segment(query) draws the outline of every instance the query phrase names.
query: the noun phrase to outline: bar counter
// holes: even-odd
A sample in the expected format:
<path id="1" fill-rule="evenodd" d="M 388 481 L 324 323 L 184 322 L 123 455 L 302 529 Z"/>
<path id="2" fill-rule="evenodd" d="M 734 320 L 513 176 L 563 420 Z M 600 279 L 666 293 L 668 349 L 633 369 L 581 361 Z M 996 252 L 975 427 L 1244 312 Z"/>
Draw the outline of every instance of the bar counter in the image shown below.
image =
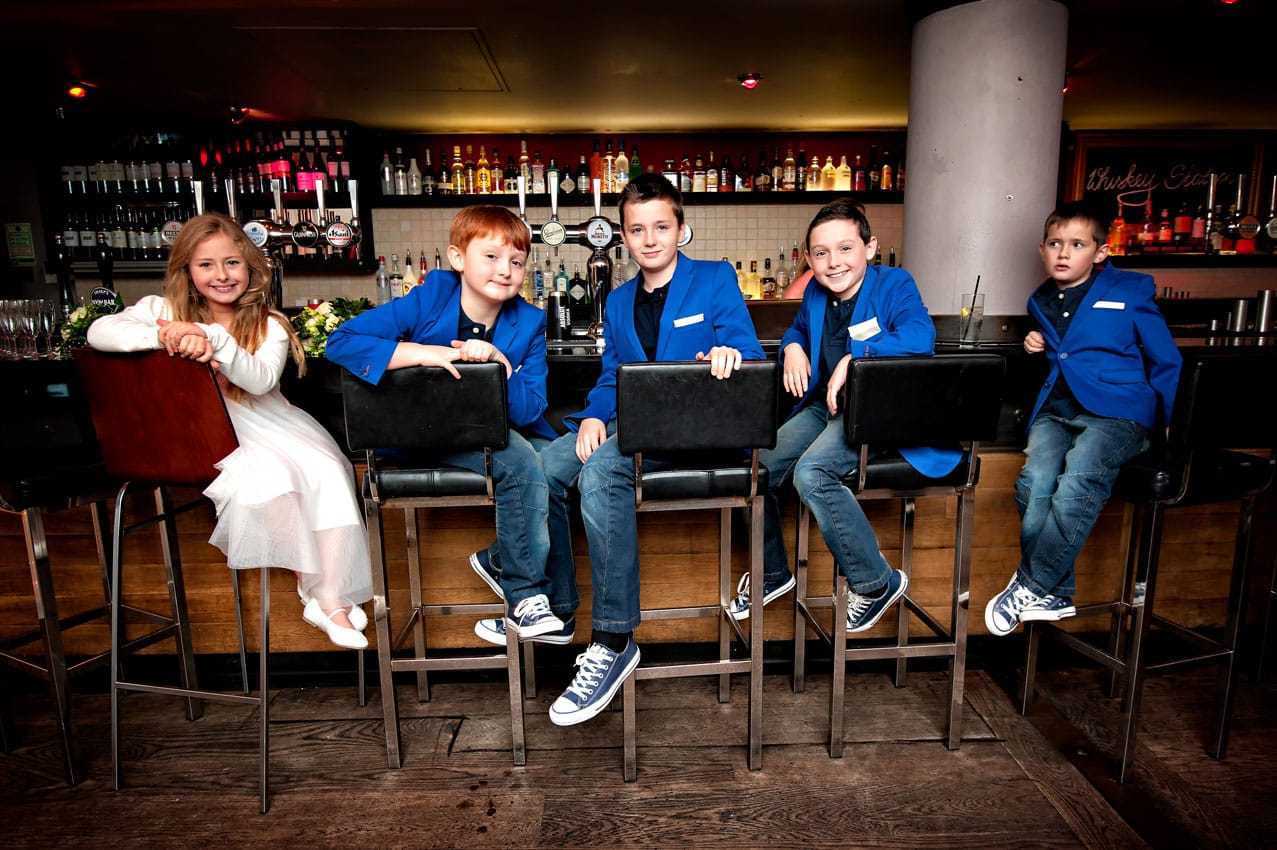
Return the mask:
<path id="1" fill-rule="evenodd" d="M 983 606 L 1003 587 L 1017 565 L 1019 524 L 1013 486 L 1022 463 L 1023 428 L 1041 379 L 1041 358 L 1027 358 L 1020 347 L 1022 317 L 985 317 L 991 338 L 978 348 L 1005 354 L 1008 364 L 999 440 L 982 448 L 975 514 L 970 634 L 984 635 Z M 1180 509 L 1165 531 L 1158 611 L 1192 626 L 1222 624 L 1238 509 L 1233 504 Z M 645 607 L 716 599 L 717 518 L 708 512 L 646 514 L 639 522 Z M 6 412 L 4 439 L 6 462 L 33 429 L 66 445 L 64 459 L 92 454 L 92 436 L 76 439 L 87 421 L 73 364 L 66 361 L 0 362 L 0 381 Z M 491 592 L 472 574 L 466 556 L 494 539 L 492 509 L 454 508 L 419 511 L 426 602 L 490 602 Z M 197 653 L 232 653 L 236 645 L 231 579 L 221 552 L 207 543 L 214 517 L 208 504 L 182 515 L 177 521 Z M 62 615 L 100 605 L 102 588 L 88 507 L 58 511 L 45 517 Z M 924 498 L 917 502 L 912 596 L 925 606 L 945 612 L 952 568 L 952 499 Z M 36 621 L 20 516 L 0 512 L 0 641 L 28 631 Z M 1119 504 L 1107 507 L 1077 561 L 1079 603 L 1107 597 L 1116 582 L 1124 546 L 1124 510 Z M 579 409 L 598 372 L 598 352 L 587 343 L 551 349 L 549 386 L 552 420 Z M 344 447 L 339 369 L 325 360 L 312 360 L 301 380 L 290 369 L 283 388 L 289 400 L 314 414 Z M 125 595 L 135 604 L 161 609 L 166 599 L 158 535 L 150 528 L 130 536 L 125 545 Z M 331 651 L 325 637 L 302 621 L 291 574 L 278 569 L 272 580 L 272 650 L 277 651 Z M 1274 496 L 1269 492 L 1259 501 L 1251 601 L 1269 581 L 1274 548 Z M 407 607 L 407 567 L 401 514 L 390 512 L 385 522 L 392 609 Z M 708 642 L 714 639 L 711 623 L 665 620 L 641 627 L 639 640 L 649 642 Z M 865 506 L 888 560 L 898 564 L 900 539 L 898 508 L 884 502 Z M 585 536 L 577 526 L 573 539 L 582 601 L 577 639 L 583 643 L 588 634 L 591 576 Z M 432 642 L 442 646 L 477 646 L 470 620 L 454 617 L 432 631 Z M 96 652 L 109 643 L 104 623 L 68 632 L 68 655 Z M 788 640 L 793 638 L 793 613 L 788 597 L 767 608 L 767 639 Z M 829 580 L 834 564 L 813 526 L 810 564 L 815 588 Z M 1254 338 L 1182 338 L 1186 347 L 1242 344 L 1267 360 L 1275 351 Z M 736 522 L 735 575 L 747 568 L 744 520 Z M 938 351 L 957 350 L 947 317 L 937 317 Z M 784 500 L 785 534 L 792 551 L 796 500 L 791 491 Z M 256 611 L 256 581 L 243 583 L 246 612 Z M 778 344 L 759 320 L 760 332 L 770 356 Z M 891 628 L 889 616 L 874 632 L 884 634 Z M 255 617 L 246 618 L 252 646 Z M 354 458 L 355 475 L 363 474 L 360 459 Z M 1266 391 L 1259 376 L 1255 391 Z"/>

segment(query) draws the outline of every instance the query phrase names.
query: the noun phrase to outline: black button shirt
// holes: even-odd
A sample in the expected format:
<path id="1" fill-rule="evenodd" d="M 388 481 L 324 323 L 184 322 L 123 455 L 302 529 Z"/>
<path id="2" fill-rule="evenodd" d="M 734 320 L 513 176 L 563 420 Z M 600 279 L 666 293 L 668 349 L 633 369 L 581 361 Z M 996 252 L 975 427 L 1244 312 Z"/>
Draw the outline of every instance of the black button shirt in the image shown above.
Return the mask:
<path id="1" fill-rule="evenodd" d="M 1033 295 L 1034 300 L 1046 319 L 1054 328 L 1058 337 L 1062 340 L 1078 308 L 1100 272 L 1094 269 L 1087 281 L 1074 287 L 1060 289 L 1053 280 L 1046 280 Z M 1040 410 L 1038 415 L 1051 414 L 1066 419 L 1071 419 L 1082 413 L 1088 412 L 1076 398 L 1067 384 L 1064 375 L 1060 372 L 1050 394 Z"/>
<path id="2" fill-rule="evenodd" d="M 457 335 L 457 339 L 463 341 L 473 339 L 477 339 L 492 343 L 495 326 L 488 328 L 481 324 L 470 319 L 463 310 L 459 310 L 459 319 Z"/>
<path id="3" fill-rule="evenodd" d="M 856 294 L 846 299 L 840 300 L 832 295 L 828 297 L 825 311 L 820 349 L 820 363 L 821 381 L 811 398 L 823 401 L 830 376 L 847 351 L 848 329 L 857 304 L 859 289 Z"/>
<path id="4" fill-rule="evenodd" d="M 636 335 L 648 361 L 655 361 L 659 335 L 660 323 L 668 291 L 668 283 L 650 292 L 644 289 L 641 278 L 636 288 L 634 316 L 634 324 Z"/>

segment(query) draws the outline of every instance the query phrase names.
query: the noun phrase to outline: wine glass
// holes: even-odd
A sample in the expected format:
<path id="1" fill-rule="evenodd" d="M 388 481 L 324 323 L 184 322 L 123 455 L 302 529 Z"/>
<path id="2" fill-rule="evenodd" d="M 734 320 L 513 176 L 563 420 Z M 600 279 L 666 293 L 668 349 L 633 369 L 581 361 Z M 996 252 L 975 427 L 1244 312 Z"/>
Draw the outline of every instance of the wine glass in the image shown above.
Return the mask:
<path id="1" fill-rule="evenodd" d="M 57 306 L 52 299 L 44 298 L 38 300 L 38 322 L 39 328 L 45 340 L 45 357 L 49 359 L 55 359 L 59 356 L 55 341 Z"/>
<path id="2" fill-rule="evenodd" d="M 38 301 L 34 299 L 24 299 L 19 301 L 18 318 L 18 331 L 20 338 L 20 355 L 22 359 L 30 360 L 38 358 L 37 342 L 39 333 L 39 318 Z"/>
<path id="3" fill-rule="evenodd" d="M 16 359 L 16 319 L 17 301 L 3 298 L 0 302 L 0 359 Z"/>

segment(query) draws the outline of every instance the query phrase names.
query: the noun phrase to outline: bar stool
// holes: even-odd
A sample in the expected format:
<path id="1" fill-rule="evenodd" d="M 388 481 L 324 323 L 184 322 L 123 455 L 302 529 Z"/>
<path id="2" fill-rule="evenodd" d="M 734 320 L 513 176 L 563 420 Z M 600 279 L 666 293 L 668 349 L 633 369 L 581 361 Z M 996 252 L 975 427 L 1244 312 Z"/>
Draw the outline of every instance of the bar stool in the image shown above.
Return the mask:
<path id="1" fill-rule="evenodd" d="M 429 700 L 428 670 L 507 669 L 514 765 L 527 764 L 517 635 L 508 629 L 506 651 L 497 654 L 435 655 L 428 654 L 427 621 L 439 616 L 506 616 L 505 603 L 423 604 L 417 509 L 459 506 L 495 506 L 491 452 L 507 445 L 508 431 L 505 369 L 500 363 L 456 363 L 460 381 L 438 366 L 387 371 L 376 386 L 343 372 L 342 389 L 347 440 L 351 451 L 365 451 L 367 469 L 362 482 L 374 587 L 374 614 L 388 765 L 396 770 L 402 765 L 397 699 L 393 682 L 394 670 L 416 671 L 419 700 Z M 411 610 L 406 621 L 394 632 L 391 625 L 382 512 L 402 508 L 405 516 Z M 486 474 L 441 465 L 394 465 L 393 453 L 414 455 L 481 449 L 486 453 Z M 410 636 L 414 652 L 410 658 L 393 656 Z M 532 657 L 530 643 L 523 646 L 530 667 Z"/>
<path id="2" fill-rule="evenodd" d="M 76 785 L 84 776 L 71 720 L 70 680 L 77 675 L 104 665 L 110 657 L 106 650 L 68 664 L 63 633 L 76 626 L 100 620 L 110 612 L 108 529 L 104 504 L 114 491 L 103 467 L 86 405 L 71 363 L 21 363 L 21 371 L 6 369 L 3 381 L 4 406 L 8 413 L 5 439 L 0 447 L 0 511 L 16 514 L 22 518 L 26 553 L 38 624 L 36 628 L 0 643 L 0 663 L 48 681 L 68 785 Z M 101 572 L 104 604 L 66 616 L 59 614 L 44 518 L 47 513 L 88 505 Z M 14 746 L 14 732 L 6 710 L 0 718 L 0 740 L 6 753 Z M 20 650 L 38 643 L 41 654 Z"/>
<path id="3" fill-rule="evenodd" d="M 806 625 L 833 650 L 833 680 L 831 685 L 829 751 L 832 758 L 841 757 L 846 663 L 851 660 L 896 659 L 895 686 L 904 686 L 908 658 L 936 657 L 949 658 L 949 693 L 946 724 L 946 746 L 951 750 L 960 746 L 965 672 L 974 497 L 979 475 L 979 442 L 996 438 L 1005 359 L 995 354 L 956 354 L 925 357 L 875 358 L 852 361 L 842 402 L 846 442 L 861 449 L 858 469 L 841 481 L 860 500 L 899 499 L 901 512 L 901 568 L 911 579 L 915 502 L 918 497 L 955 496 L 957 504 L 954 531 L 954 563 L 948 627 L 919 605 L 909 591 L 898 604 L 895 643 L 866 646 L 846 638 L 845 627 L 849 595 L 847 579 L 835 564 L 831 595 L 810 595 L 808 591 L 809 510 L 800 500 L 797 526 L 795 620 L 793 689 L 801 693 L 805 686 Z M 901 447 L 927 446 L 963 446 L 963 458 L 950 473 L 937 479 L 924 476 L 895 451 Z M 910 637 L 910 611 L 931 631 L 934 637 L 915 644 Z M 828 632 L 820 620 L 833 610 Z"/>
<path id="4" fill-rule="evenodd" d="M 1031 711 L 1038 645 L 1043 634 L 1050 636 L 1109 669 L 1123 684 L 1115 773 L 1118 782 L 1125 782 L 1132 767 L 1145 673 L 1209 660 L 1220 663 L 1214 718 L 1206 752 L 1218 759 L 1225 755 L 1238 666 L 1236 657 L 1244 610 L 1255 497 L 1271 486 L 1276 460 L 1230 449 L 1272 448 L 1277 431 L 1273 428 L 1270 402 L 1255 388 L 1254 375 L 1272 373 L 1277 356 L 1232 352 L 1197 352 L 1185 355 L 1166 447 L 1151 450 L 1125 464 L 1114 486 L 1113 498 L 1128 503 L 1126 561 L 1117 600 L 1076 607 L 1078 617 L 1110 614 L 1110 635 L 1107 649 L 1045 621 L 1026 624 L 1027 650 L 1020 696 L 1022 714 Z M 1162 533 L 1167 508 L 1237 501 L 1240 507 L 1225 624 L 1222 636 L 1215 638 L 1154 613 Z M 1163 628 L 1193 647 L 1172 660 L 1150 664 L 1144 653 L 1152 625 Z"/>
<path id="5" fill-rule="evenodd" d="M 733 592 L 731 580 L 731 509 L 749 509 L 750 573 L 753 587 L 762 587 L 763 497 L 767 489 L 767 470 L 760 466 L 759 450 L 775 446 L 779 368 L 775 361 L 747 361 L 728 380 L 713 379 L 705 362 L 622 363 L 617 374 L 617 436 L 621 453 L 635 456 L 635 509 L 639 512 L 715 509 L 719 510 L 719 599 L 716 605 L 641 609 L 642 621 L 711 617 L 718 620 L 718 657 L 714 661 L 639 665 L 623 684 L 624 779 L 632 782 L 636 777 L 636 727 L 635 682 L 639 680 L 711 675 L 719 675 L 719 702 L 730 702 L 730 674 L 747 672 L 749 679 L 748 763 L 751 770 L 761 769 L 762 741 L 763 605 L 752 607 L 748 636 L 728 611 Z M 748 649 L 749 658 L 731 659 L 732 634 Z M 656 470 L 643 471 L 645 452 L 663 461 Z"/>
<path id="6" fill-rule="evenodd" d="M 269 631 L 269 570 L 261 569 L 259 692 L 257 696 L 201 690 L 197 681 L 175 520 L 177 515 L 205 503 L 203 496 L 179 506 L 173 506 L 170 487 L 204 487 L 216 477 L 215 465 L 239 446 L 214 373 L 209 366 L 169 356 L 165 351 L 125 354 L 78 350 L 74 359 L 85 388 L 108 476 L 118 482 L 112 538 L 111 604 L 111 734 L 114 788 L 121 788 L 120 694 L 133 691 L 185 697 L 189 720 L 202 715 L 202 699 L 252 705 L 259 710 L 259 778 L 260 812 L 268 811 L 269 702 L 268 685 Z M 126 606 L 121 597 L 123 535 L 158 523 L 171 612 L 161 614 Z M 181 687 L 130 681 L 124 677 L 123 656 L 169 637 L 175 638 L 181 678 Z M 125 509 L 131 489 L 151 490 L 155 513 L 126 525 Z M 152 627 L 143 636 L 126 636 L 125 617 L 146 622 Z"/>

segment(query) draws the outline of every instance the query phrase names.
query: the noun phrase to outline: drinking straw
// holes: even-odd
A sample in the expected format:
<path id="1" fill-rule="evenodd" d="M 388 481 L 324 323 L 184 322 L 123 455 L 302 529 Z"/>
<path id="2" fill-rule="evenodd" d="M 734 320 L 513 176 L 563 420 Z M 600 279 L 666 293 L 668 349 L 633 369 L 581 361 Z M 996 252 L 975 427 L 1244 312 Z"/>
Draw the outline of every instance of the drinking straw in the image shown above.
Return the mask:
<path id="1" fill-rule="evenodd" d="M 977 274 L 972 297 L 971 307 L 960 335 L 960 340 L 965 340 L 971 322 L 974 316 L 976 301 L 981 278 L 981 274 Z"/>

